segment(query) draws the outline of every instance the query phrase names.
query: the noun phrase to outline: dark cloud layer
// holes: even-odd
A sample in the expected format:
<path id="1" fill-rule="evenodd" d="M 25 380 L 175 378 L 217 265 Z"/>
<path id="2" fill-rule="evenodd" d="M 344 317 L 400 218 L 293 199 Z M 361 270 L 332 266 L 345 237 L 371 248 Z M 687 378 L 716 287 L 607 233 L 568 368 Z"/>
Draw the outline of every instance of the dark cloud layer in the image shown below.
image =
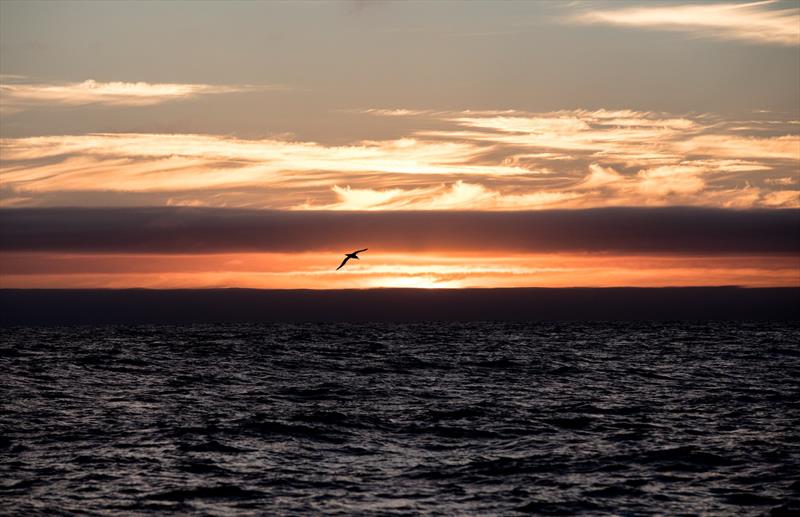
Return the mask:
<path id="1" fill-rule="evenodd" d="M 506 251 L 511 252 L 604 251 L 646 253 L 796 253 L 800 251 L 800 210 L 735 210 L 679 207 L 657 208 L 611 208 L 517 212 L 299 212 L 174 207 L 158 208 L 33 208 L 0 210 L 0 251 L 112 252 L 129 253 L 206 253 L 243 251 L 294 252 L 333 250 L 368 247 L 376 251 Z"/>
<path id="2" fill-rule="evenodd" d="M 178 324 L 206 322 L 233 323 L 296 321 L 439 321 L 668 320 L 733 320 L 795 320 L 800 294 L 799 288 L 742 289 L 731 287 L 646 289 L 627 288 L 593 289 L 579 288 L 557 289 L 526 288 L 518 289 L 454 289 L 280 290 L 224 289 L 185 290 L 27 290 L 0 289 L 0 326 L 12 325 L 157 323 Z"/>

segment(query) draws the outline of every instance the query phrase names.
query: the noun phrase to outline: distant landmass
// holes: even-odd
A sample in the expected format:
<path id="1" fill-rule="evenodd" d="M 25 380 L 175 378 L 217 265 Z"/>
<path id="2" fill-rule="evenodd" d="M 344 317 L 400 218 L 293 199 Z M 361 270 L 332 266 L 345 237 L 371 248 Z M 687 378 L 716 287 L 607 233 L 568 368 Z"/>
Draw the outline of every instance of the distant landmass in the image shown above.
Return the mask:
<path id="1" fill-rule="evenodd" d="M 168 324 L 196 323 L 340 321 L 345 322 L 372 321 L 534 321 L 557 320 L 770 320 L 800 319 L 800 288 L 743 288 L 721 287 L 633 288 L 511 288 L 489 289 L 416 289 L 316 290 L 198 289 L 164 290 L 133 289 L 113 290 L 94 289 L 72 290 L 0 289 L 0 325 L 18 325 L 163 323 Z"/>

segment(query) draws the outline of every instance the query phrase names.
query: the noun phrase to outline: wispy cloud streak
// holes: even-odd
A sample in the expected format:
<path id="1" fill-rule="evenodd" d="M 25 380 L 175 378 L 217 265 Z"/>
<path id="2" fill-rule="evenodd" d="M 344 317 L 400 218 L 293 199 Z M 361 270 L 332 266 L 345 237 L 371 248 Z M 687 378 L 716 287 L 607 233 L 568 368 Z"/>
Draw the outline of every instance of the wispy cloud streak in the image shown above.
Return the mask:
<path id="1" fill-rule="evenodd" d="M 588 24 L 599 24 L 679 31 L 713 39 L 746 41 L 751 43 L 791 46 L 800 44 L 800 7 L 780 8 L 773 8 L 774 0 L 746 3 L 717 3 L 674 5 L 651 5 L 613 9 L 595 9 L 578 14 L 568 18 L 569 22 Z"/>
<path id="2" fill-rule="evenodd" d="M 4 109 L 19 110 L 28 107 L 62 105 L 72 106 L 90 104 L 97 104 L 115 106 L 145 106 L 186 99 L 203 95 L 233 93 L 245 91 L 277 89 L 277 86 L 225 85 L 131 82 L 99 82 L 91 79 L 82 82 L 44 83 L 18 83 L 0 84 L 0 96 Z"/>

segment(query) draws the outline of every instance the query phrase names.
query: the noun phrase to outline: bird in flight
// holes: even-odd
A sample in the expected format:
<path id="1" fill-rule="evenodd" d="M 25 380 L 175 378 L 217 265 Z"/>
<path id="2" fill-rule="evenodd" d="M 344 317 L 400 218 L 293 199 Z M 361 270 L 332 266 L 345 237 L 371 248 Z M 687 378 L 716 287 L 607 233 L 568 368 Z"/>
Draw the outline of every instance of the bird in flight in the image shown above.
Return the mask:
<path id="1" fill-rule="evenodd" d="M 340 265 L 336 268 L 337 271 L 345 265 L 350 258 L 360 260 L 357 254 L 361 252 L 367 251 L 368 248 L 366 248 L 364 249 L 357 250 L 351 253 L 346 253 L 344 259 Z"/>

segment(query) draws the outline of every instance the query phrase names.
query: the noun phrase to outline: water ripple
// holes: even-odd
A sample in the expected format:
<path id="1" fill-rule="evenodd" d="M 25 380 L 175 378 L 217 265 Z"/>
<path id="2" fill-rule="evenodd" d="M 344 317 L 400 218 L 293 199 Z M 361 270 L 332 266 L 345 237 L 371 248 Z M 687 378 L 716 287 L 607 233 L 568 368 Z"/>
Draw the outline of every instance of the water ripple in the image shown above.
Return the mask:
<path id="1" fill-rule="evenodd" d="M 800 349 L 796 323 L 641 323 L 223 325 L 35 328 L 3 328 L 0 362 L 3 400 L 0 418 L 0 497 L 3 513 L 8 515 L 198 513 L 207 515 L 296 514 L 442 515 L 531 513 L 544 515 L 665 514 L 795 515 L 800 509 Z"/>

